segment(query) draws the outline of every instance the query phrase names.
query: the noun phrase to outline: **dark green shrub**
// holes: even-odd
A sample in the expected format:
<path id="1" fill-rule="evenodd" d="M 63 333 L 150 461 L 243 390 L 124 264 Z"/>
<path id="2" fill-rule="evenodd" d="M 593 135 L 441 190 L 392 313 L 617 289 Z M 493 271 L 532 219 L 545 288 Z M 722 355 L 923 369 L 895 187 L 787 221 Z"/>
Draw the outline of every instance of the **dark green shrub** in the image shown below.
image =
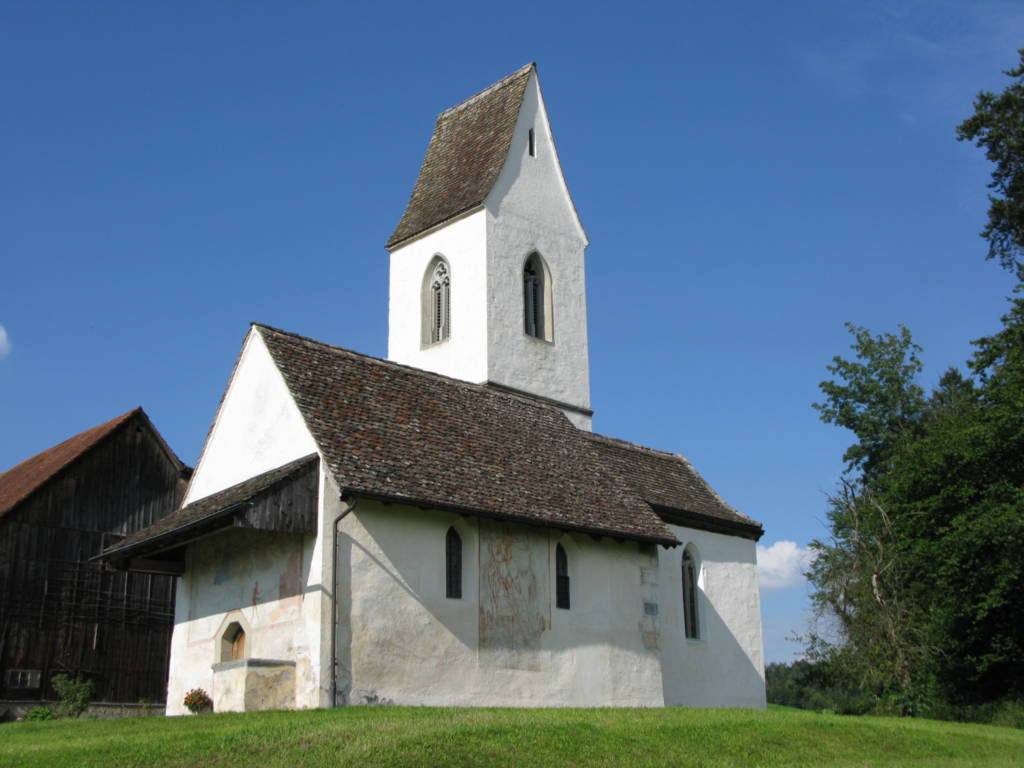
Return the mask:
<path id="1" fill-rule="evenodd" d="M 1024 729 L 1024 700 L 1005 700 L 997 703 L 988 722 L 994 725 Z"/>
<path id="2" fill-rule="evenodd" d="M 43 721 L 55 719 L 54 713 L 47 706 L 37 706 L 26 713 L 23 720 L 30 721 Z"/>
<path id="3" fill-rule="evenodd" d="M 64 717 L 79 717 L 86 708 L 92 696 L 94 689 L 94 682 L 79 676 L 73 679 L 67 674 L 58 674 L 52 678 L 51 683 L 59 698 L 58 710 Z"/>

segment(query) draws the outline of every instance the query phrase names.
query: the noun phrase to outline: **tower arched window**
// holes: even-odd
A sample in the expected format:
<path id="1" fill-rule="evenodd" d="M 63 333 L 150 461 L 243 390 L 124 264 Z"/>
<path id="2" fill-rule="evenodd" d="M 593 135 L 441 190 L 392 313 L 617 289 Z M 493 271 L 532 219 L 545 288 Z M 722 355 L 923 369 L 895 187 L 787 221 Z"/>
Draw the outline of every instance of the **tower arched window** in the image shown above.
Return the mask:
<path id="1" fill-rule="evenodd" d="M 453 526 L 447 530 L 446 541 L 446 598 L 462 599 L 462 545 L 461 538 Z"/>
<path id="2" fill-rule="evenodd" d="M 563 546 L 559 543 L 556 547 L 555 557 L 556 565 L 556 607 L 562 609 L 570 609 L 570 580 L 567 555 Z"/>
<path id="3" fill-rule="evenodd" d="M 524 331 L 528 336 L 551 341 L 551 297 L 550 278 L 543 260 L 538 253 L 533 253 L 525 261 L 523 272 L 524 308 Z"/>
<path id="4" fill-rule="evenodd" d="M 699 639 L 698 589 L 697 584 L 697 576 L 698 568 L 690 549 L 686 548 L 683 552 L 682 561 L 682 582 L 685 636 L 689 639 Z"/>
<path id="5" fill-rule="evenodd" d="M 422 339 L 424 346 L 445 341 L 451 337 L 451 280 L 450 267 L 444 257 L 437 255 L 431 260 L 424 277 L 422 301 L 423 305 L 422 320 L 423 331 Z"/>

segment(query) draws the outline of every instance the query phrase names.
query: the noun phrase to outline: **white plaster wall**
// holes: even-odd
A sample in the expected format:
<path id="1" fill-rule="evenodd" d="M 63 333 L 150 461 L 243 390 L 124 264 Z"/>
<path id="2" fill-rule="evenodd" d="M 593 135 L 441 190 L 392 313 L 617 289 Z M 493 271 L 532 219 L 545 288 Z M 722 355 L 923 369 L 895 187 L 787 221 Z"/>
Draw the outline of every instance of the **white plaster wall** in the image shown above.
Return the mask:
<path id="1" fill-rule="evenodd" d="M 172 638 L 167 707 L 168 715 L 186 714 L 183 697 L 190 688 L 201 687 L 209 693 L 214 691 L 212 665 L 220 660 L 220 639 L 230 623 L 238 621 L 246 631 L 246 657 L 295 660 L 295 706 L 319 707 L 317 659 L 319 655 L 319 613 L 307 610 L 307 594 L 315 605 L 321 595 L 308 589 L 314 557 L 315 542 L 312 536 L 234 529 L 199 540 L 188 548 L 186 574 L 178 581 L 175 626 Z"/>
<path id="2" fill-rule="evenodd" d="M 186 504 L 307 455 L 316 452 L 317 448 L 258 330 L 252 327 L 244 343 L 241 354 L 186 494 Z"/>
<path id="3" fill-rule="evenodd" d="M 662 649 L 666 704 L 699 707 L 745 707 L 762 708 L 766 707 L 761 619 L 756 567 L 755 541 L 671 525 L 670 529 L 684 545 L 693 545 L 699 560 L 699 599 L 700 640 L 690 640 L 685 637 L 683 618 L 682 578 L 682 547 L 659 551 L 659 582 Z"/>
<path id="4" fill-rule="evenodd" d="M 230 622 L 239 621 L 246 629 L 246 657 L 295 661 L 294 707 L 313 708 L 330 706 L 331 620 L 331 539 L 334 521 L 345 509 L 333 479 L 320 463 L 317 536 L 238 530 L 217 533 L 188 546 L 186 575 L 177 580 L 175 625 L 172 637 L 167 706 L 168 714 L 186 714 L 182 701 L 187 690 L 197 687 L 213 692 L 212 664 L 219 661 L 219 641 Z"/>
<path id="5" fill-rule="evenodd" d="M 441 512 L 363 502 L 342 523 L 338 593 L 340 601 L 339 655 L 349 704 L 386 703 L 417 705 L 506 706 L 656 706 L 664 703 L 659 651 L 644 645 L 644 592 L 640 569 L 651 560 L 635 543 L 596 542 L 587 536 L 566 536 L 544 529 L 500 524 Z M 463 598 L 456 601 L 445 597 L 445 533 L 454 523 L 463 540 Z M 561 540 L 569 553 L 573 608 L 564 611 L 554 606 L 554 547 Z M 485 625 L 484 614 L 497 608 L 500 615 Z"/>
<path id="6" fill-rule="evenodd" d="M 486 214 L 482 209 L 392 251 L 390 258 L 388 325 L 388 359 L 475 383 L 487 381 Z M 446 341 L 426 346 L 422 344 L 422 285 L 426 268 L 436 254 L 445 256 L 451 269 L 450 296 L 451 336 Z"/>
<path id="7" fill-rule="evenodd" d="M 513 137 L 510 154 L 496 184 L 487 199 L 488 321 L 488 376 L 491 380 L 584 408 L 590 407 L 584 252 L 587 241 L 563 177 L 537 78 L 534 72 L 527 87 Z M 550 272 L 553 313 L 552 338 L 550 342 L 525 335 L 522 277 L 525 260 L 534 251 L 541 254 Z M 574 423 L 589 430 L 590 418 L 568 412 Z M 535 129 L 536 156 L 528 155 L 528 130 Z"/>
<path id="8" fill-rule="evenodd" d="M 342 501 L 340 491 L 333 478 L 321 462 L 320 501 L 318 528 L 320 532 L 315 545 L 313 562 L 319 564 L 319 572 L 310 572 L 309 591 L 318 595 L 318 601 L 307 601 L 306 621 L 311 636 L 317 636 L 317 653 L 313 656 L 319 658 L 318 668 L 315 672 L 319 689 L 317 707 L 334 707 L 336 702 L 332 698 L 332 639 L 339 648 L 342 641 L 341 634 L 332 632 L 333 601 L 340 597 L 332 581 L 333 569 L 335 521 L 350 512 L 350 504 Z M 343 579 L 338 579 L 342 585 L 348 583 Z M 341 607 L 339 602 L 339 617 Z"/>

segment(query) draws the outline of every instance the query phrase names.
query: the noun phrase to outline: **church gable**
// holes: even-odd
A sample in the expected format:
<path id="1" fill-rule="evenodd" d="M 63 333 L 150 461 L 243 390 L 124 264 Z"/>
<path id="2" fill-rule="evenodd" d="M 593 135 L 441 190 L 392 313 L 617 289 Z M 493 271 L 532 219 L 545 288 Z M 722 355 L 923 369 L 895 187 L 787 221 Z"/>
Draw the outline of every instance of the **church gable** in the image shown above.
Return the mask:
<path id="1" fill-rule="evenodd" d="M 254 327 L 247 336 L 215 417 L 185 499 L 187 504 L 316 452 L 316 446 L 261 336 Z"/>
<path id="2" fill-rule="evenodd" d="M 510 141 L 506 159 L 486 198 L 486 207 L 491 216 L 509 226 L 517 227 L 531 233 L 541 233 L 581 242 L 582 247 L 587 245 L 587 238 L 565 180 L 537 74 L 536 68 L 530 73 Z"/>

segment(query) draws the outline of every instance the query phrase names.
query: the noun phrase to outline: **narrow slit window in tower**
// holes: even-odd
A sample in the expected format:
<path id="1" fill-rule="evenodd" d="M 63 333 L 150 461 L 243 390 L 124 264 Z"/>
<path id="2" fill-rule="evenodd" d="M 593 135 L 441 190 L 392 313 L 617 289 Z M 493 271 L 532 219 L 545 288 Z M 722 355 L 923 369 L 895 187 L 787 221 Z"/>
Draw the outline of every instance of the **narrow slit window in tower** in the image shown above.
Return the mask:
<path id="1" fill-rule="evenodd" d="M 544 287 L 543 270 L 535 254 L 528 259 L 524 268 L 524 299 L 525 333 L 529 336 L 537 338 L 545 338 L 544 315 Z"/>

